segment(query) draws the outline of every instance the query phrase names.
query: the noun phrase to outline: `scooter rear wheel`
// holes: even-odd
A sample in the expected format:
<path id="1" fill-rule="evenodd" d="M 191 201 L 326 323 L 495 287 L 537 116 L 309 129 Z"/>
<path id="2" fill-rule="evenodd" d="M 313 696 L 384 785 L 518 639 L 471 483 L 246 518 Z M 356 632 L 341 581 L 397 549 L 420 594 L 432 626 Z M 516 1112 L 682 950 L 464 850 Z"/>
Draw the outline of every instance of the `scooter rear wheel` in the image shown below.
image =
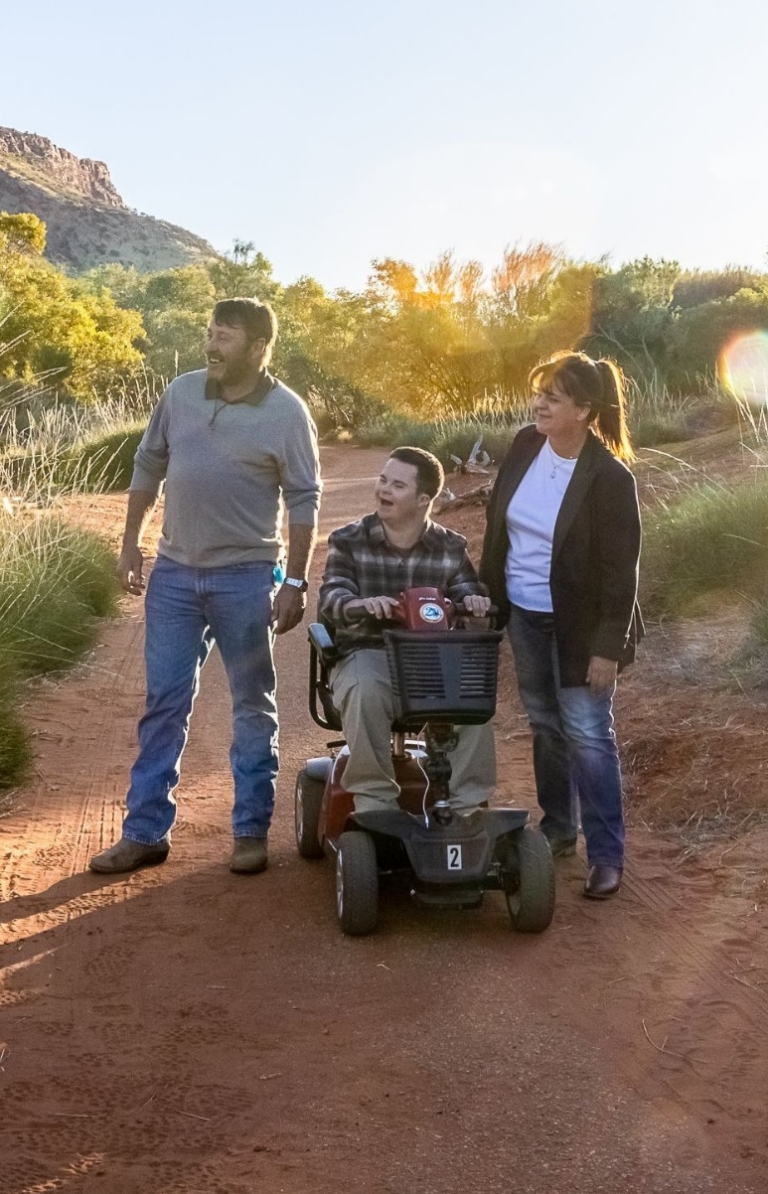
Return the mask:
<path id="1" fill-rule="evenodd" d="M 537 933 L 545 930 L 550 924 L 554 915 L 555 897 L 555 868 L 549 843 L 541 831 L 531 826 L 526 826 L 510 835 L 510 847 L 515 851 L 516 875 L 505 890 L 508 909 L 514 927 L 521 932 Z"/>
<path id="2" fill-rule="evenodd" d="M 348 935 L 364 935 L 372 932 L 376 926 L 378 914 L 378 866 L 375 845 L 371 835 L 361 830 L 343 832 L 338 840 L 338 849 L 336 861 L 336 894 L 337 914 L 342 931 Z"/>
<path id="3" fill-rule="evenodd" d="M 295 791 L 295 834 L 298 852 L 303 858 L 318 858 L 323 857 L 324 852 L 318 836 L 319 821 L 325 785 L 323 781 L 311 778 L 304 768 L 297 776 Z"/>

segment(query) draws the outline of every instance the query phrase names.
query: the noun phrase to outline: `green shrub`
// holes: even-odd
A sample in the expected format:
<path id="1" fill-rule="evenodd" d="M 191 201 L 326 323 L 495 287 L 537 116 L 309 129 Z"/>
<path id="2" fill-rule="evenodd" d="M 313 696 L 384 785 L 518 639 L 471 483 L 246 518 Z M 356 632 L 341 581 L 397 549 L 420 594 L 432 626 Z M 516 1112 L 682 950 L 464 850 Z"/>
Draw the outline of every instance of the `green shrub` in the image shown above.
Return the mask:
<path id="1" fill-rule="evenodd" d="M 17 700 L 18 686 L 17 679 L 9 661 L 0 654 L 0 791 L 19 783 L 25 778 L 31 759 L 31 750 L 27 734 L 17 712 L 18 705 Z"/>
<path id="2" fill-rule="evenodd" d="M 429 422 L 418 422 L 404 415 L 393 413 L 368 423 L 357 431 L 355 438 L 359 446 L 391 449 L 397 446 L 407 445 L 423 448 L 434 453 L 448 471 L 454 467 L 453 455 L 466 462 L 477 440 L 482 438 L 482 450 L 488 453 L 492 461 L 499 462 L 521 423 L 512 421 L 512 416 L 506 414 L 478 416 L 466 415 Z"/>
<path id="3" fill-rule="evenodd" d="M 62 459 L 61 478 L 63 484 L 68 488 L 84 489 L 90 491 L 110 491 L 128 489 L 132 475 L 135 454 L 145 429 L 145 423 L 104 434 L 69 449 Z"/>
<path id="4" fill-rule="evenodd" d="M 62 490 L 83 492 L 110 491 L 128 488 L 132 473 L 134 456 L 146 425 L 146 419 L 130 416 L 120 405 L 89 410 L 86 416 L 72 406 L 61 406 L 49 411 L 20 434 L 8 425 L 10 421 L 0 422 L 0 431 L 5 431 L 6 450 L 0 457 L 0 477 L 3 487 L 23 496 L 33 495 L 38 503 L 42 494 L 51 495 Z"/>
<path id="5" fill-rule="evenodd" d="M 113 557 L 108 545 L 92 534 L 72 528 L 44 511 L 0 517 L 0 789 L 20 781 L 30 754 L 26 734 L 16 712 L 15 693 L 23 677 L 53 671 L 72 664 L 93 639 L 96 617 L 106 616 L 114 610 L 117 593 Z"/>
<path id="6" fill-rule="evenodd" d="M 690 426 L 685 414 L 682 410 L 677 412 L 661 413 L 635 413 L 629 423 L 632 444 L 636 449 L 683 442 L 694 437 L 694 433 Z"/>
<path id="7" fill-rule="evenodd" d="M 493 463 L 498 463 L 504 455 L 520 425 L 507 423 L 501 420 L 483 421 L 474 418 L 466 417 L 462 419 L 447 420 L 439 424 L 433 425 L 433 433 L 428 447 L 441 461 L 446 469 L 452 469 L 455 462 L 451 457 L 455 457 L 466 463 L 479 439 L 481 443 L 480 451 L 487 453 Z"/>
<path id="8" fill-rule="evenodd" d="M 94 616 L 104 616 L 113 611 L 116 592 L 113 557 L 109 547 L 96 536 L 72 528 L 49 514 L 35 519 L 17 518 L 2 535 L 3 560 L 0 569 L 0 653 L 18 674 L 32 674 L 55 670 L 74 661 L 91 639 Z"/>
<path id="9" fill-rule="evenodd" d="M 739 406 L 712 376 L 694 380 L 690 394 L 682 395 L 656 383 L 641 385 L 629 384 L 628 397 L 628 422 L 633 445 L 638 448 L 688 441 L 703 435 L 720 430 L 737 422 L 739 418 Z"/>
<path id="10" fill-rule="evenodd" d="M 753 640 L 760 648 L 763 652 L 768 651 L 768 599 L 764 598 L 755 604 L 750 622 L 750 627 Z"/>
<path id="11" fill-rule="evenodd" d="M 765 590 L 768 573 L 768 482 L 744 484 L 733 491 L 712 483 L 696 487 L 674 505 L 661 505 L 645 515 L 643 554 L 641 572 L 644 600 L 650 612 L 676 614 L 698 596 L 718 590 L 738 589 L 759 598 Z"/>
<path id="12" fill-rule="evenodd" d="M 392 448 L 405 445 L 429 449 L 432 436 L 432 425 L 420 422 L 395 411 L 380 415 L 360 426 L 355 432 L 355 442 L 362 447 L 373 447 Z"/>

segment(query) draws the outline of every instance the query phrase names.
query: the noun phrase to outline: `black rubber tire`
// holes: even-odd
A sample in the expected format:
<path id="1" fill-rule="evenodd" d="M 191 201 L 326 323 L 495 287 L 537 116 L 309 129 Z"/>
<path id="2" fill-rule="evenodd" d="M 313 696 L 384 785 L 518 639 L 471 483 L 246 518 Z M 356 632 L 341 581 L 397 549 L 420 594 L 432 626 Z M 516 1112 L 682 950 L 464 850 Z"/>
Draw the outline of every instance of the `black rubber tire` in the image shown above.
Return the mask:
<path id="1" fill-rule="evenodd" d="M 554 915 L 555 899 L 555 867 L 549 843 L 541 831 L 531 826 L 527 826 L 511 834 L 510 843 L 515 853 L 516 875 L 505 892 L 510 916 L 514 926 L 519 932 L 536 933 L 544 931 L 550 924 Z"/>
<path id="2" fill-rule="evenodd" d="M 378 915 L 378 866 L 375 845 L 371 835 L 361 830 L 343 832 L 338 840 L 338 850 L 336 864 L 336 882 L 337 914 L 342 931 L 346 934 L 356 936 L 371 933 L 376 927 Z"/>
<path id="3" fill-rule="evenodd" d="M 302 857 L 312 859 L 323 857 L 324 852 L 318 836 L 319 821 L 325 785 L 323 781 L 311 778 L 305 769 L 298 773 L 295 789 L 295 834 L 298 851 Z"/>

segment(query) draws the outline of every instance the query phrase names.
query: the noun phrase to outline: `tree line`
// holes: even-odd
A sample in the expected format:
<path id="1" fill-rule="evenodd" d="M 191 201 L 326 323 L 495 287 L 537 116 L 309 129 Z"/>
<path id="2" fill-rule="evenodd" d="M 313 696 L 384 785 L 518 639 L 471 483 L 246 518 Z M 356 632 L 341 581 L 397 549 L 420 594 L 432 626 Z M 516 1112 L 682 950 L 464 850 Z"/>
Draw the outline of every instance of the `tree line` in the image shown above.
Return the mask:
<path id="1" fill-rule="evenodd" d="M 693 395 L 711 382 L 721 349 L 738 333 L 768 328 L 768 274 L 735 266 L 713 271 L 683 270 L 677 262 L 644 258 L 614 268 L 607 260 L 576 262 L 555 247 L 543 243 L 509 247 L 489 272 L 477 261 L 460 261 L 448 250 L 420 274 L 410 263 L 390 258 L 374 259 L 365 289 L 328 291 L 311 276 L 283 286 L 274 276 L 270 262 L 249 242 L 236 242 L 229 256 L 150 274 L 110 263 L 72 277 L 44 260 L 45 226 L 34 214 L 0 215 L 0 376 L 21 381 L 46 378 L 60 391 L 84 402 L 98 400 L 140 373 L 156 387 L 177 373 L 202 366 L 202 334 L 214 301 L 239 294 L 258 295 L 274 304 L 281 328 L 274 369 L 300 393 L 313 395 L 334 425 L 358 425 L 382 410 L 396 410 L 422 419 L 477 410 L 484 400 L 499 402 L 523 389 L 529 369 L 549 352 L 569 346 L 616 358 L 635 382 Z"/>

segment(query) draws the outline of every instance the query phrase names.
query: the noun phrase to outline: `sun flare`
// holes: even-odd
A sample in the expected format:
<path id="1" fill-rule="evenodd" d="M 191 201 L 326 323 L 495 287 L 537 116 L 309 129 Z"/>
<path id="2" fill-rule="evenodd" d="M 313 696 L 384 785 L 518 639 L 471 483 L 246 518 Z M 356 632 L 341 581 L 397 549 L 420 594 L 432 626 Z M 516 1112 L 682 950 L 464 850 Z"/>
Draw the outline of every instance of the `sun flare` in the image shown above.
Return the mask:
<path id="1" fill-rule="evenodd" d="M 731 340 L 721 352 L 718 362 L 718 375 L 721 382 L 739 401 L 754 404 L 768 404 L 768 331 L 753 331 L 746 333 L 741 333 Z"/>

